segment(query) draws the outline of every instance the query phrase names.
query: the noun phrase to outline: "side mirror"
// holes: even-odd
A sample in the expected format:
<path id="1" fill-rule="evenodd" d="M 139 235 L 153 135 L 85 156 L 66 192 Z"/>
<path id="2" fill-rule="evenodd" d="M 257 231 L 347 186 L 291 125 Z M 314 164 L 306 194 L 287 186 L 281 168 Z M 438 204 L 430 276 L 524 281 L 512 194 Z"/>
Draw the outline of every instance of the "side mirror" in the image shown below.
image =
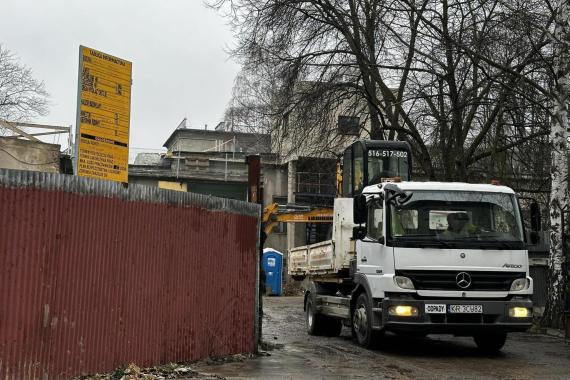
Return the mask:
<path id="1" fill-rule="evenodd" d="M 366 196 L 361 194 L 356 196 L 352 199 L 354 200 L 353 205 L 353 220 L 354 224 L 361 224 L 366 223 L 367 219 L 367 213 Z"/>
<path id="2" fill-rule="evenodd" d="M 537 231 L 541 231 L 541 214 L 540 207 L 536 201 L 533 201 L 530 205 L 530 214 L 531 230 L 536 232 Z"/>
<path id="3" fill-rule="evenodd" d="M 365 238 L 366 236 L 366 228 L 361 226 L 357 226 L 359 227 L 353 227 L 353 234 L 352 238 L 355 240 L 361 240 Z"/>

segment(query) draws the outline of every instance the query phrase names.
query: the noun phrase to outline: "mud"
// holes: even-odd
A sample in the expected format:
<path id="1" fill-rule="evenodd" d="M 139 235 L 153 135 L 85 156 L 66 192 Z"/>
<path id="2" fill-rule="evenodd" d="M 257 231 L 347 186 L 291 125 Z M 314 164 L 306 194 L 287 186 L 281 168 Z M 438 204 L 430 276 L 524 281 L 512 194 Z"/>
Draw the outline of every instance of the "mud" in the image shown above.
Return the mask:
<path id="1" fill-rule="evenodd" d="M 265 312 L 263 337 L 269 354 L 240 362 L 221 364 L 205 364 L 192 368 L 201 372 L 232 379 L 344 379 L 348 378 L 403 379 L 570 379 L 570 346 L 561 339 L 543 335 L 524 333 L 511 334 L 501 353 L 494 356 L 487 356 L 478 352 L 471 338 L 435 335 L 422 339 L 404 338 L 387 334 L 377 350 L 368 350 L 361 348 L 352 341 L 349 329 L 345 327 L 340 337 L 333 338 L 309 336 L 305 331 L 301 297 L 268 297 L 264 299 Z"/>

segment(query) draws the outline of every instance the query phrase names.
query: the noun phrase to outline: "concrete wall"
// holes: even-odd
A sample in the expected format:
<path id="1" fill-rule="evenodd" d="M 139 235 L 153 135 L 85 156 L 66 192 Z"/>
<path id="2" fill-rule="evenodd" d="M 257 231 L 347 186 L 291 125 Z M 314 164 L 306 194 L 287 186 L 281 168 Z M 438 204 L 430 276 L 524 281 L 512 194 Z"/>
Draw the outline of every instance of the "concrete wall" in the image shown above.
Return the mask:
<path id="1" fill-rule="evenodd" d="M 182 138 L 176 140 L 176 144 L 173 146 L 172 150 L 176 151 L 197 152 L 203 152 L 209 150 L 214 151 L 218 151 L 214 148 L 222 143 L 214 139 L 200 139 Z"/>
<path id="2" fill-rule="evenodd" d="M 247 197 L 247 183 L 240 183 L 217 181 L 206 182 L 198 181 L 187 181 L 187 188 L 189 192 L 206 195 L 209 195 L 218 197 L 245 201 Z"/>
<path id="3" fill-rule="evenodd" d="M 262 164 L 262 180 L 264 196 L 264 207 L 274 202 L 274 196 L 281 197 L 287 197 L 287 171 L 286 166 L 271 166 Z"/>
<path id="4" fill-rule="evenodd" d="M 358 139 L 369 139 L 370 124 L 365 99 L 354 97 L 345 100 L 331 113 L 324 132 L 319 125 L 311 124 L 311 121 L 306 119 L 306 115 L 300 114 L 297 108 L 278 119 L 274 120 L 275 125 L 272 129 L 272 152 L 281 154 L 283 162 L 304 157 L 335 158 L 331 151 L 339 155 L 347 147 Z M 342 134 L 338 127 L 338 116 L 348 116 L 359 117 L 362 125 L 358 136 Z M 314 83 L 310 82 L 300 82 L 295 85 L 296 90 L 304 93 L 310 90 Z"/>
<path id="5" fill-rule="evenodd" d="M 264 247 L 267 248 L 272 248 L 282 253 L 287 254 L 287 234 L 285 233 L 280 233 L 274 232 L 268 236 L 265 243 Z"/>
<path id="6" fill-rule="evenodd" d="M 39 142 L 23 140 L 19 140 L 10 138 L 0 138 L 0 168 L 37 171 L 56 173 L 60 173 L 60 145 L 50 144 Z"/>
<path id="7" fill-rule="evenodd" d="M 262 165 L 262 178 L 264 202 L 263 203 L 264 207 L 274 202 L 274 197 L 287 197 L 287 170 L 286 166 L 271 165 Z M 266 239 L 265 247 L 273 248 L 281 252 L 286 253 L 287 249 L 287 232 L 280 232 L 277 226 Z"/>
<path id="8" fill-rule="evenodd" d="M 252 153 L 269 153 L 271 149 L 270 135 L 264 134 L 258 134 L 234 132 L 203 130 L 193 129 L 177 129 L 169 138 L 165 144 L 169 152 L 201 152 L 208 151 Z"/>

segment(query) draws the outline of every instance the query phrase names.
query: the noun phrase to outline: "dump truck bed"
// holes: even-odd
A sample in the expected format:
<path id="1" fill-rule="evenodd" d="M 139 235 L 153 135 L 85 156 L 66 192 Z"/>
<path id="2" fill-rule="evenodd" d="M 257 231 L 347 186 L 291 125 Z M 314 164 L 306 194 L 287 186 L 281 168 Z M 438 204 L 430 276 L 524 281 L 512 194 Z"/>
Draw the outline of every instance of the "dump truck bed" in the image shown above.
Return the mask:
<path id="1" fill-rule="evenodd" d="M 334 205 L 333 228 L 332 235 L 333 239 L 314 244 L 297 247 L 289 250 L 288 271 L 290 275 L 298 277 L 324 275 L 328 276 L 344 272 L 349 269 L 351 259 L 355 257 L 354 241 L 351 240 L 353 224 L 352 219 L 352 198 L 336 198 Z"/>
<path id="2" fill-rule="evenodd" d="M 354 256 L 354 252 L 349 252 L 339 255 L 335 254 L 335 245 L 332 239 L 323 242 L 305 246 L 297 247 L 289 251 L 289 264 L 288 266 L 289 274 L 293 276 L 302 277 L 309 275 L 313 276 L 320 275 L 325 275 L 329 276 L 341 272 L 346 272 L 350 266 L 350 259 Z"/>

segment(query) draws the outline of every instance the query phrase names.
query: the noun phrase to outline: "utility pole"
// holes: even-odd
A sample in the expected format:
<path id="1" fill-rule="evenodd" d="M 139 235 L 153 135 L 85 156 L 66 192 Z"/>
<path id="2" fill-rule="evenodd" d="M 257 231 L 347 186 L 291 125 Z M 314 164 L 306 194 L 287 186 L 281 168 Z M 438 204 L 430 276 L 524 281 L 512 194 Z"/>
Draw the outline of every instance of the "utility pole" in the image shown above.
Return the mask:
<path id="1" fill-rule="evenodd" d="M 264 231 L 264 227 L 261 222 L 261 214 L 260 217 L 259 241 L 258 264 L 258 276 L 257 280 L 258 290 L 258 294 L 256 295 L 258 308 L 257 307 L 258 317 L 256 323 L 257 343 L 261 343 L 262 335 L 263 302 L 263 297 L 265 286 L 265 274 L 262 265 L 263 247 L 265 242 L 266 236 Z M 260 155 L 250 155 L 246 157 L 246 163 L 248 166 L 248 202 L 256 203 L 263 207 L 263 201 L 260 189 L 260 178 L 261 176 Z"/>

